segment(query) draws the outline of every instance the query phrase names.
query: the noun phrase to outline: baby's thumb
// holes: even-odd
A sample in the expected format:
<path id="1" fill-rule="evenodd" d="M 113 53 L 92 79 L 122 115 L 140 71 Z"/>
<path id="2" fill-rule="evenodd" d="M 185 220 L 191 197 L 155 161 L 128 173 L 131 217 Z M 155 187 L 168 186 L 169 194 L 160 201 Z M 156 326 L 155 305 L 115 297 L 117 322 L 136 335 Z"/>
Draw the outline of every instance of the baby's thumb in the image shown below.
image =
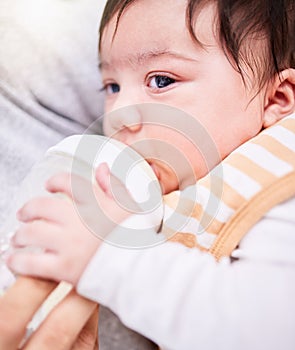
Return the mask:
<path id="1" fill-rule="evenodd" d="M 111 173 L 107 163 L 101 163 L 97 168 L 95 171 L 95 178 L 98 185 L 101 189 L 109 198 L 113 198 L 113 196 L 111 188 Z"/>
<path id="2" fill-rule="evenodd" d="M 101 189 L 108 197 L 113 199 L 120 207 L 128 211 L 133 213 L 138 211 L 138 206 L 131 195 L 123 182 L 118 178 L 112 174 L 107 164 L 108 163 L 101 163 L 97 168 L 95 172 L 95 177 L 98 185 Z"/>

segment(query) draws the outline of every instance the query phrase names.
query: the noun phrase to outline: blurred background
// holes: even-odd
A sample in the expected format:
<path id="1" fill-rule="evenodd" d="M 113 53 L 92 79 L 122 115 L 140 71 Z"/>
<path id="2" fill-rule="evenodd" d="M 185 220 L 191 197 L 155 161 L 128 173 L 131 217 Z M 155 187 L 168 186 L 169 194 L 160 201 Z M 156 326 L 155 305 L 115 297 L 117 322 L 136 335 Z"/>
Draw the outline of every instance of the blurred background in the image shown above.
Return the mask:
<path id="1" fill-rule="evenodd" d="M 0 0 L 0 181 L 1 185 L 0 206 L 0 222 L 4 219 L 18 184 L 36 161 L 42 157 L 46 149 L 67 135 L 80 133 L 103 113 L 103 99 L 100 91 L 101 83 L 98 68 L 98 56 L 97 49 L 99 20 L 106 0 Z"/>

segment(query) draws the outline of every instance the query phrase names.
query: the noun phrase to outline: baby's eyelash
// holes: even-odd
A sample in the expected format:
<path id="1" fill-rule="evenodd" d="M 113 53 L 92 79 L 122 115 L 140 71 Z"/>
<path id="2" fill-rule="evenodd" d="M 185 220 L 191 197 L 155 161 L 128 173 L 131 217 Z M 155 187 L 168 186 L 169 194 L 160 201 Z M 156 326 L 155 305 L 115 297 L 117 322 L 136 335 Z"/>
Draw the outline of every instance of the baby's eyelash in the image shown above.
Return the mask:
<path id="1" fill-rule="evenodd" d="M 158 88 L 163 88 L 169 85 L 174 83 L 175 81 L 175 79 L 169 77 L 164 75 L 155 75 L 151 80 L 155 79 L 155 83 L 159 85 Z"/>
<path id="2" fill-rule="evenodd" d="M 173 78 L 170 74 L 166 73 L 158 72 L 148 76 L 147 81 L 147 86 L 155 91 L 159 91 L 159 92 L 163 90 L 163 92 L 167 90 L 172 85 L 177 82 L 177 80 L 173 75 Z"/>
<path id="3" fill-rule="evenodd" d="M 114 82 L 110 83 L 108 83 L 104 84 L 102 88 L 99 90 L 102 92 L 104 92 L 108 94 L 114 94 L 119 92 L 120 90 L 120 85 Z M 107 90 L 111 89 L 114 91 L 109 91 Z"/>

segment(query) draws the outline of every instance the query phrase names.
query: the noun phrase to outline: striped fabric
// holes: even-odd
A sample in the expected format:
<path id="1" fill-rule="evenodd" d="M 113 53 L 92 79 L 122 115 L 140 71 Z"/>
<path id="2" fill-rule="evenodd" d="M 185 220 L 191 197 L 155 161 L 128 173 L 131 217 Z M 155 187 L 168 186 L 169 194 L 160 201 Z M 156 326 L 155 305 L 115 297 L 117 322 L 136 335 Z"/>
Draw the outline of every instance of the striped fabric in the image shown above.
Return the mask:
<path id="1" fill-rule="evenodd" d="M 295 114 L 285 118 L 273 126 L 264 130 L 257 136 L 240 146 L 225 159 L 205 177 L 199 180 L 197 184 L 182 191 L 176 191 L 164 197 L 165 207 L 165 214 L 163 228 L 163 233 L 172 241 L 180 242 L 189 247 L 196 247 L 207 251 L 215 244 L 218 236 L 224 227 L 238 211 L 262 191 L 274 185 L 278 180 L 295 171 Z"/>

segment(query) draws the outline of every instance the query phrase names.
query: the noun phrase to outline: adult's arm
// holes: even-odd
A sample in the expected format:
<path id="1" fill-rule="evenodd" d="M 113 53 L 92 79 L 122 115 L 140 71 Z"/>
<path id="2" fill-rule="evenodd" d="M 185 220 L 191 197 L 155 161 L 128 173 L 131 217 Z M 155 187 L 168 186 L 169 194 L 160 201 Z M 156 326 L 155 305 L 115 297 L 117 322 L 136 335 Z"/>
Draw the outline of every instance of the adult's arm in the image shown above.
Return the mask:
<path id="1" fill-rule="evenodd" d="M 73 290 L 49 315 L 33 335 L 29 339 L 22 349 L 29 350 L 37 349 L 44 350 L 65 350 L 69 349 L 90 350 L 97 349 L 97 329 L 98 315 L 97 304 L 77 295 Z M 43 281 L 31 278 L 19 277 L 15 283 L 0 299 L 0 349 L 5 349 L 16 350 L 24 337 L 26 333 L 26 328 L 32 317 L 43 302 L 56 286 L 54 282 Z"/>

